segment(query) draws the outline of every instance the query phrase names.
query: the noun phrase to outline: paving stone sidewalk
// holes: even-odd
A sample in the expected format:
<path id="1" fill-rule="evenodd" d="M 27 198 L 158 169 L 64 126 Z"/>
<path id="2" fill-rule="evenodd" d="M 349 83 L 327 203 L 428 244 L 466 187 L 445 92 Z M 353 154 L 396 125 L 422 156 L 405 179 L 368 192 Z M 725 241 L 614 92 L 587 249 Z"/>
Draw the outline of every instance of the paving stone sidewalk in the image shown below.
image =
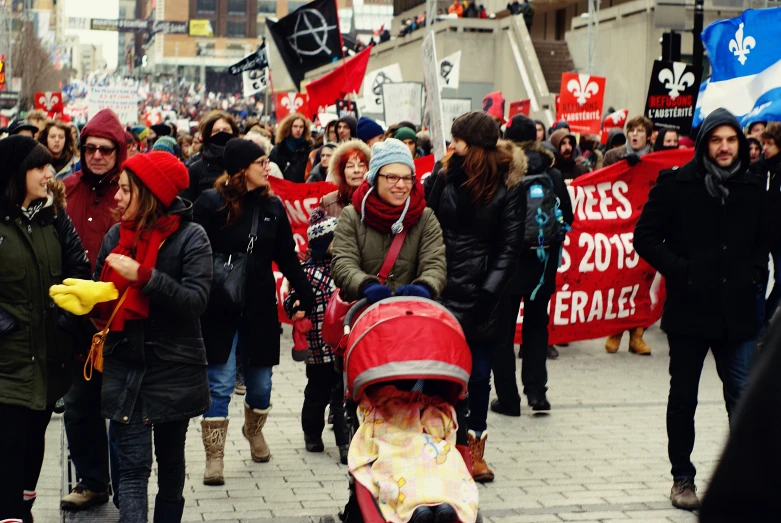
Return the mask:
<path id="1" fill-rule="evenodd" d="M 627 353 L 626 335 L 620 352 L 611 356 L 604 351 L 602 340 L 575 343 L 560 349 L 561 358 L 549 362 L 549 398 L 554 408 L 549 415 L 534 415 L 524 407 L 522 418 L 511 418 L 490 413 L 486 456 L 496 475 L 495 482 L 480 487 L 480 507 L 486 523 L 558 522 L 565 521 L 695 522 L 697 516 L 671 508 L 669 497 L 671 483 L 666 451 L 665 411 L 669 380 L 667 340 L 656 326 L 645 337 L 655 351 L 650 358 Z M 241 429 L 242 420 L 241 399 L 234 397 L 225 460 L 226 486 L 206 488 L 201 481 L 205 459 L 198 420 L 191 423 L 187 441 L 187 472 L 185 521 L 307 523 L 328 515 L 335 516 L 348 499 L 346 467 L 338 464 L 338 452 L 329 429 L 324 435 L 325 454 L 306 453 L 299 419 L 305 383 L 304 365 L 293 362 L 288 353 L 292 344 L 288 330 L 283 336 L 283 362 L 274 372 L 273 410 L 264 431 L 273 454 L 269 464 L 252 463 Z M 713 358 L 708 356 L 703 374 L 696 423 L 697 437 L 693 460 L 699 471 L 698 486 L 703 493 L 727 436 L 727 420 Z M 37 522 L 118 521 L 116 510 L 109 506 L 79 514 L 59 514 L 58 503 L 64 485 L 62 420 L 54 419 L 47 434 L 47 451 L 34 514 Z M 156 489 L 154 473 L 150 486 L 150 509 Z"/>

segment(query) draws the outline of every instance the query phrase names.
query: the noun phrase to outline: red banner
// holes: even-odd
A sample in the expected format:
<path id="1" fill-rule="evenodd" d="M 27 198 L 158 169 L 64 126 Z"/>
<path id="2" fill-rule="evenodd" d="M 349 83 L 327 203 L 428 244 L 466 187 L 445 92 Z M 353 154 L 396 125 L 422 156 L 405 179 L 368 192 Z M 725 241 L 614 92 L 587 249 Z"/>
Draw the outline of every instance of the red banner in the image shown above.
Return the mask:
<path id="1" fill-rule="evenodd" d="M 530 113 L 530 99 L 523 100 L 517 101 L 510 103 L 508 117 L 508 121 L 511 120 L 514 115 L 518 114 L 522 114 L 528 117 Z"/>
<path id="2" fill-rule="evenodd" d="M 295 92 L 279 92 L 275 94 L 275 104 L 277 121 L 280 122 L 291 113 L 298 112 L 307 116 L 308 95 Z"/>
<path id="3" fill-rule="evenodd" d="M 567 236 L 555 292 L 550 301 L 549 344 L 555 344 L 604 337 L 635 327 L 649 327 L 661 317 L 664 294 L 663 286 L 654 297 L 651 291 L 656 271 L 638 256 L 633 246 L 633 232 L 649 192 L 661 170 L 683 165 L 693 157 L 693 149 L 666 151 L 647 155 L 632 169 L 623 161 L 576 179 L 569 188 L 575 217 L 572 230 Z M 520 323 L 522 319 L 522 307 L 516 339 L 520 342 Z"/>
<path id="4" fill-rule="evenodd" d="M 61 92 L 36 92 L 34 95 L 35 108 L 47 112 L 48 118 L 55 120 L 61 119 L 63 114 L 63 104 Z"/>
<path id="5" fill-rule="evenodd" d="M 570 126 L 571 131 L 587 134 L 599 134 L 602 114 L 606 79 L 604 77 L 590 76 L 585 74 L 571 73 L 562 73 L 559 110 L 557 120 L 566 120 Z"/>

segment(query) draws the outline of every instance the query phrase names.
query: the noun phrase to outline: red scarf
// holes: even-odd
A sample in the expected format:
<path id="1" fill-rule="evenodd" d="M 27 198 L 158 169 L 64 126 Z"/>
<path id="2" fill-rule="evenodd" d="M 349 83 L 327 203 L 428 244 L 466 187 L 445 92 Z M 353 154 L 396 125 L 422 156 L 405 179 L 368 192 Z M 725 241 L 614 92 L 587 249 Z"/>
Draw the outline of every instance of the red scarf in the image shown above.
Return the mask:
<path id="1" fill-rule="evenodd" d="M 370 187 L 366 180 L 355 190 L 352 199 L 353 206 L 360 216 L 362 212 L 362 203 L 368 192 L 368 196 L 365 206 L 363 206 L 364 214 L 362 218 L 369 226 L 384 234 L 392 233 L 391 226 L 398 221 L 406 205 L 393 206 L 380 199 L 376 189 L 369 193 Z M 417 182 L 413 182 L 413 186 L 409 196 L 410 204 L 402 223 L 406 230 L 413 226 L 420 218 L 426 207 L 426 202 L 422 190 Z"/>
<path id="2" fill-rule="evenodd" d="M 179 227 L 181 217 L 177 215 L 168 215 L 158 220 L 156 228 L 149 233 L 141 235 L 136 231 L 134 222 L 121 221 L 119 242 L 112 252 L 132 258 L 150 270 L 155 268 L 160 247 L 164 240 L 176 231 Z M 144 319 L 148 317 L 149 311 L 149 299 L 140 288 L 133 286 L 131 282 L 112 269 L 109 264 L 104 263 L 100 280 L 106 282 L 113 282 L 120 296 L 128 289 L 128 294 L 121 308 L 117 313 L 111 325 L 112 330 L 123 331 L 125 321 Z M 106 322 L 115 308 L 117 301 L 104 304 L 101 311 L 101 321 Z"/>

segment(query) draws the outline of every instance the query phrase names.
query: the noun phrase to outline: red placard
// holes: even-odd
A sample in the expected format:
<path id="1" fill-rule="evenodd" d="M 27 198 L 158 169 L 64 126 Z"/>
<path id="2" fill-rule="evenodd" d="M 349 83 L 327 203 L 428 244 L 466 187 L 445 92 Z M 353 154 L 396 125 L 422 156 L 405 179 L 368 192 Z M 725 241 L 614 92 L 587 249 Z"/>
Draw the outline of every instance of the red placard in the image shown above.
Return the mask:
<path id="1" fill-rule="evenodd" d="M 512 119 L 513 116 L 517 114 L 522 114 L 528 117 L 530 113 L 530 98 L 525 100 L 516 101 L 510 103 L 509 109 L 508 120 Z"/>
<path id="2" fill-rule="evenodd" d="M 575 73 L 562 73 L 559 109 L 557 119 L 567 121 L 572 132 L 595 135 L 599 133 L 603 107 L 606 78 Z"/>
<path id="3" fill-rule="evenodd" d="M 280 122 L 291 113 L 298 112 L 307 116 L 308 95 L 295 92 L 279 92 L 275 94 L 276 110 L 276 116 L 278 121 Z"/>
<path id="4" fill-rule="evenodd" d="M 36 92 L 34 96 L 35 108 L 45 111 L 49 119 L 57 120 L 61 119 L 63 114 L 63 109 L 62 92 Z"/>
<path id="5" fill-rule="evenodd" d="M 601 142 L 604 146 L 607 142 L 607 140 L 610 130 L 618 128 L 619 129 L 623 129 L 628 116 L 628 109 L 622 109 L 606 116 L 602 125 L 601 138 Z"/>
<path id="6" fill-rule="evenodd" d="M 0 116 L 0 127 L 8 127 L 9 123 L 9 119 L 7 116 L 1 115 Z"/>

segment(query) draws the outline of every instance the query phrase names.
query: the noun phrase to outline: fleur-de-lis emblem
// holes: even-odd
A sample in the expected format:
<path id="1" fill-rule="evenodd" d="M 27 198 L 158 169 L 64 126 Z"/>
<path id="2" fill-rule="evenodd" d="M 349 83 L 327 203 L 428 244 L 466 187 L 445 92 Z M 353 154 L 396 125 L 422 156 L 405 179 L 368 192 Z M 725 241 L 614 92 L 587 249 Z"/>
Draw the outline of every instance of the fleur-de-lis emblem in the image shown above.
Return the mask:
<path id="1" fill-rule="evenodd" d="M 659 82 L 663 84 L 665 89 L 669 91 L 670 98 L 675 99 L 684 91 L 689 87 L 693 86 L 696 80 L 695 75 L 691 72 L 685 72 L 686 64 L 677 62 L 674 62 L 672 72 L 669 68 L 665 68 L 660 71 L 658 77 Z"/>
<path id="2" fill-rule="evenodd" d="M 38 102 L 50 112 L 55 105 L 59 103 L 59 95 L 55 93 L 49 92 L 45 92 L 39 98 Z"/>
<path id="3" fill-rule="evenodd" d="M 294 112 L 304 105 L 303 99 L 298 97 L 296 93 L 288 93 L 286 97 L 281 100 L 282 106 L 286 108 L 290 112 Z"/>
<path id="4" fill-rule="evenodd" d="M 612 113 L 609 117 L 613 122 L 614 125 L 617 125 L 625 120 L 627 115 L 627 111 L 626 110 L 623 110 Z"/>
<path id="5" fill-rule="evenodd" d="M 755 39 L 751 36 L 746 36 L 744 39 L 744 24 L 740 23 L 738 28 L 735 34 L 735 38 L 730 40 L 729 45 L 729 50 L 737 57 L 739 62 L 744 65 L 747 59 L 746 55 L 749 54 L 751 49 L 755 49 L 756 45 Z"/>
<path id="6" fill-rule="evenodd" d="M 598 83 L 590 81 L 590 75 L 579 74 L 579 79 L 577 80 L 573 79 L 568 82 L 567 86 L 567 90 L 577 97 L 577 103 L 580 105 L 584 105 L 589 98 L 599 92 Z"/>

